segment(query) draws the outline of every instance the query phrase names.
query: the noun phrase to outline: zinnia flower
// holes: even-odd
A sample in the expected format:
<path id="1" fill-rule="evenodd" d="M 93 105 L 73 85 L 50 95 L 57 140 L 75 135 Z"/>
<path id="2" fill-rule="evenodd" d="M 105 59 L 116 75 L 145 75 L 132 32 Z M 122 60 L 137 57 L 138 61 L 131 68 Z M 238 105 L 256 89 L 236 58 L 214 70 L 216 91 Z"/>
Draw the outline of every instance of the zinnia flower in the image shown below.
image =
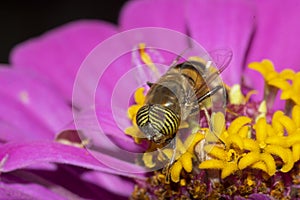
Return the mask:
<path id="1" fill-rule="evenodd" d="M 1 132 L 1 190 L 0 195 L 2 199 L 78 199 L 121 198 L 132 194 L 132 199 L 149 198 L 216 198 L 257 199 L 283 198 L 285 194 L 293 198 L 299 197 L 299 148 L 298 96 L 296 92 L 299 92 L 298 73 L 282 70 L 287 67 L 299 70 L 298 49 L 300 45 L 298 38 L 299 32 L 298 13 L 299 3 L 295 1 L 227 1 L 206 1 L 143 0 L 129 2 L 121 12 L 118 27 L 104 22 L 88 21 L 74 22 L 49 32 L 39 38 L 30 40 L 16 47 L 11 54 L 10 67 L 4 66 L 0 70 Z M 123 30 L 146 26 L 154 26 L 172 29 L 189 35 L 209 50 L 226 47 L 232 48 L 233 60 L 223 74 L 224 82 L 230 86 L 234 84 L 242 84 L 242 91 L 233 92 L 233 86 L 229 91 L 231 99 L 242 99 L 237 103 L 230 102 L 228 115 L 216 114 L 212 119 L 219 128 L 226 124 L 226 129 L 218 129 L 221 138 L 207 138 L 219 144 L 212 147 L 207 146 L 203 148 L 212 159 L 199 163 L 194 147 L 205 137 L 202 133 L 209 135 L 209 129 L 199 129 L 194 133 L 198 136 L 184 141 L 178 147 L 182 154 L 171 167 L 169 175 L 157 169 L 145 182 L 143 174 L 133 174 L 128 172 L 141 172 L 138 166 L 121 160 L 114 154 L 114 146 L 101 142 L 107 151 L 87 150 L 83 147 L 89 144 L 89 139 L 81 141 L 76 131 L 67 129 L 72 119 L 72 105 L 76 113 L 95 103 L 88 101 L 95 79 L 76 79 L 77 94 L 81 93 L 72 103 L 72 95 L 75 78 L 81 64 L 90 51 L 103 40 Z M 129 137 L 117 126 L 109 106 L 114 86 L 118 81 L 131 67 L 131 53 L 114 62 L 100 81 L 100 94 L 96 94 L 99 106 L 97 111 L 104 133 L 114 142 L 127 149 L 140 151 L 145 147 L 135 143 L 140 141 Z M 266 82 L 265 90 L 274 99 L 274 88 L 282 91 L 281 98 L 285 100 L 289 113 L 275 112 L 278 107 L 273 107 L 269 98 L 262 99 L 264 78 Z M 208 178 L 209 170 L 221 171 L 219 182 Z M 108 58 L 115 51 L 122 47 L 122 43 L 115 43 L 106 51 Z M 113 163 L 128 171 L 120 171 L 105 165 L 101 160 Z M 265 77 L 259 81 L 256 74 L 245 67 L 250 63 L 250 67 L 260 72 Z M 245 92 L 256 88 L 260 95 L 246 97 Z M 170 155 L 167 148 L 162 158 L 158 156 L 156 162 L 162 162 Z M 174 48 L 185 48 L 188 44 L 174 42 Z M 138 105 L 143 104 L 141 93 L 135 100 Z M 153 35 L 150 40 L 165 43 L 157 36 Z M 145 153 L 143 160 L 150 166 L 156 163 L 149 162 Z M 267 78 L 269 69 L 277 76 Z M 171 176 L 171 183 L 166 181 L 166 174 Z M 266 57 L 274 63 L 267 61 L 259 62 Z M 132 35 L 128 40 L 135 40 L 136 35 Z M 95 59 L 94 64 L 104 61 Z M 241 114 L 246 118 L 236 118 Z M 87 71 L 91 76 L 94 71 Z M 272 70 L 273 63 L 276 69 Z M 132 186 L 136 183 L 134 191 Z M 149 54 L 154 61 L 153 55 Z"/>

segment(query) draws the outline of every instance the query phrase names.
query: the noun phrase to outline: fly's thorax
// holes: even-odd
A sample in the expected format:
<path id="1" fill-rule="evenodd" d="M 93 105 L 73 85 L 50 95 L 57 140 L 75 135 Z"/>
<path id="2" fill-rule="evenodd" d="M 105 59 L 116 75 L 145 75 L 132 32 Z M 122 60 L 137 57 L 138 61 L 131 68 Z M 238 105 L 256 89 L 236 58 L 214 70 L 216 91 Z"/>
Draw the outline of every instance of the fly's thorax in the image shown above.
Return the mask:
<path id="1" fill-rule="evenodd" d="M 141 107 L 137 113 L 136 120 L 136 122 L 139 128 L 143 133 L 147 139 L 154 142 L 158 144 L 163 144 L 167 141 L 173 139 L 177 131 L 180 124 L 180 116 L 179 116 L 170 109 L 160 104 L 147 104 L 142 107 Z"/>
<path id="2" fill-rule="evenodd" d="M 158 82 L 152 85 L 146 96 L 146 98 L 145 103 L 151 105 L 162 105 L 172 110 L 176 115 L 180 115 L 181 111 L 181 104 L 183 98 L 184 100 L 184 94 L 185 96 L 184 90 L 182 87 L 182 82 L 177 74 L 165 74 Z"/>
<path id="3" fill-rule="evenodd" d="M 157 83 L 153 84 L 147 94 L 146 99 L 146 104 L 160 104 L 166 106 L 178 115 L 179 115 L 182 120 L 185 120 L 190 114 L 194 110 L 199 110 L 199 104 L 197 100 L 197 96 L 196 91 L 195 84 L 199 79 L 193 70 L 189 75 L 186 70 L 185 72 L 179 70 L 175 67 L 172 67 L 166 74 L 159 79 Z M 190 80 L 195 78 L 194 83 Z"/>
<path id="4" fill-rule="evenodd" d="M 197 99 L 198 99 L 210 90 L 208 88 L 207 86 L 206 79 L 209 72 L 207 70 L 205 64 L 200 62 L 194 61 L 188 61 L 183 63 L 182 63 L 173 67 L 174 72 L 175 71 L 185 77 L 186 81 L 188 81 L 189 88 L 189 90 L 192 86 L 192 95 L 196 95 Z"/>

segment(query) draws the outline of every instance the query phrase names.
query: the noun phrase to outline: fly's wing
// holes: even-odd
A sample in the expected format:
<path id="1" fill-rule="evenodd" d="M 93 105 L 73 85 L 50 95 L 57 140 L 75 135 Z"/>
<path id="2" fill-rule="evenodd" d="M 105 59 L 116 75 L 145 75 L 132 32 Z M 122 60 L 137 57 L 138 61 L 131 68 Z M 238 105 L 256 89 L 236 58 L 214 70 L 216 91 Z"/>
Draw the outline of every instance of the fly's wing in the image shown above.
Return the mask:
<path id="1" fill-rule="evenodd" d="M 136 83 L 140 86 L 149 83 L 148 86 L 150 86 L 152 82 L 153 83 L 154 83 L 167 71 L 169 67 L 165 64 L 166 62 L 162 54 L 163 53 L 158 50 L 153 48 L 148 47 L 144 44 L 140 44 L 133 48 L 131 55 L 133 55 L 132 56 L 131 60 L 133 69 L 134 69 L 135 73 L 135 79 Z"/>
<path id="2" fill-rule="evenodd" d="M 206 65 L 207 67 L 206 73 L 207 71 L 206 83 L 208 87 L 210 92 L 207 93 L 207 97 L 210 97 L 211 109 L 211 117 L 206 113 L 210 130 L 210 134 L 212 134 L 219 138 L 220 131 L 217 130 L 224 128 L 217 127 L 223 125 L 224 127 L 225 123 L 217 122 L 218 126 L 211 119 L 213 115 L 222 113 L 224 115 L 226 111 L 225 106 L 226 108 L 227 95 L 226 91 L 225 86 L 222 79 L 221 74 L 228 66 L 231 61 L 233 55 L 231 50 L 223 49 L 217 49 L 209 52 L 209 59 Z"/>
<path id="3" fill-rule="evenodd" d="M 225 86 L 222 79 L 221 74 L 228 66 L 231 61 L 233 55 L 231 50 L 222 49 L 218 49 L 210 52 L 209 53 L 211 60 L 209 65 L 207 64 L 208 69 L 207 71 L 208 75 L 206 81 L 208 87 L 212 94 L 212 100 L 213 106 L 212 110 L 215 112 L 225 112 L 226 100 L 226 91 Z"/>
<path id="4" fill-rule="evenodd" d="M 209 52 L 209 57 L 210 55 L 213 66 L 217 68 L 219 72 L 219 73 L 223 72 L 230 63 L 232 59 L 233 54 L 231 50 L 225 49 L 218 49 Z"/>
<path id="5" fill-rule="evenodd" d="M 188 94 L 188 99 L 196 99 L 193 97 L 197 95 L 197 100 L 200 104 L 210 97 L 214 95 L 219 97 L 219 101 L 226 97 L 226 95 L 220 95 L 225 93 L 223 82 L 220 74 L 223 72 L 230 62 L 232 57 L 232 52 L 228 50 L 221 49 L 212 51 L 208 53 L 203 51 L 202 49 L 199 49 L 199 52 L 195 49 L 192 48 L 184 51 L 186 52 L 180 56 L 188 60 L 184 62 L 173 67 L 176 69 L 179 69 L 181 74 L 193 81 L 191 82 L 195 84 L 193 94 L 194 92 L 194 96 Z"/>
<path id="6" fill-rule="evenodd" d="M 197 96 L 197 100 L 203 110 L 204 114 L 200 116 L 200 110 L 198 105 L 191 111 L 190 116 L 196 115 L 201 117 L 200 120 L 205 117 L 210 129 L 213 134 L 215 127 L 211 122 L 210 115 L 218 112 L 225 113 L 226 99 L 226 92 L 224 84 L 220 75 L 226 68 L 229 64 L 232 58 L 232 52 L 229 50 L 222 49 L 209 52 L 209 53 L 201 51 L 198 52 L 197 49 L 191 49 L 191 51 L 187 51 L 185 57 L 188 60 L 186 66 L 194 66 L 194 70 L 195 70 L 201 75 L 200 79 L 201 79 L 200 83 L 195 88 L 194 95 Z M 189 99 L 196 99 L 192 96 L 189 96 Z M 183 66 L 183 68 L 189 68 L 184 66 Z M 210 112 L 207 112 L 209 108 Z"/>
<path id="7" fill-rule="evenodd" d="M 114 117 L 111 110 L 104 108 L 97 108 L 92 106 L 82 111 L 74 111 L 74 120 L 67 125 L 64 130 L 57 135 L 56 140 L 59 142 L 75 146 L 84 147 L 90 150 L 98 152 L 105 153 L 120 159 L 124 160 L 123 155 L 124 155 L 123 151 L 126 152 L 140 152 L 145 150 L 141 145 L 137 145 L 132 138 L 126 135 L 123 128 L 119 124 Z M 127 157 L 129 162 L 133 161 L 135 155 L 134 153 Z M 128 121 L 128 128 L 130 125 Z M 119 158 L 120 155 L 122 158 Z M 122 153 L 120 154 L 120 150 Z"/>
<path id="8" fill-rule="evenodd" d="M 111 149 L 109 140 L 113 140 L 119 147 L 128 149 L 134 151 L 142 148 L 135 144 L 133 139 L 125 134 L 124 130 L 132 125 L 130 120 L 128 118 L 128 107 L 135 103 L 134 95 L 137 89 L 138 88 L 144 86 L 148 82 L 156 82 L 159 77 L 168 69 L 167 65 L 158 65 L 164 62 L 163 56 L 155 49 L 146 47 L 145 45 L 140 44 L 133 48 L 131 52 L 120 58 L 120 62 L 117 60 L 104 71 L 98 83 L 97 91 L 95 93 L 95 101 L 100 106 L 90 106 L 80 107 L 81 111 L 74 111 L 74 120 L 64 133 L 59 134 L 58 140 L 68 139 L 74 136 L 77 130 L 77 135 L 85 141 L 88 141 L 87 147 L 95 148 L 104 147 L 107 149 Z M 124 68 L 119 64 L 128 65 Z"/>

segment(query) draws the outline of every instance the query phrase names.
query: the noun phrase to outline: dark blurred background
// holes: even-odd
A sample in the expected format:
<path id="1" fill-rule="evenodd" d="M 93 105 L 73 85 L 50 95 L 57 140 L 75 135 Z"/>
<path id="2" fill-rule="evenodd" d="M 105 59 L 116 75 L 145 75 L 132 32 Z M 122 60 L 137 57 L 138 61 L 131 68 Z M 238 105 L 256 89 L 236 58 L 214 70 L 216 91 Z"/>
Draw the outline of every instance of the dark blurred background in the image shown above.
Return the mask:
<path id="1" fill-rule="evenodd" d="M 117 23 L 119 11 L 126 1 L 124 0 L 111 0 L 107 1 L 103 0 L 94 0 L 68 1 L 64 0 L 60 1 L 42 0 L 30 0 L 22 1 L 13 0 L 9 1 L 0 1 L 0 63 L 8 63 L 9 55 L 10 50 L 17 44 L 27 39 L 40 35 L 48 30 L 73 20 L 80 19 L 99 19 L 115 23 Z"/>

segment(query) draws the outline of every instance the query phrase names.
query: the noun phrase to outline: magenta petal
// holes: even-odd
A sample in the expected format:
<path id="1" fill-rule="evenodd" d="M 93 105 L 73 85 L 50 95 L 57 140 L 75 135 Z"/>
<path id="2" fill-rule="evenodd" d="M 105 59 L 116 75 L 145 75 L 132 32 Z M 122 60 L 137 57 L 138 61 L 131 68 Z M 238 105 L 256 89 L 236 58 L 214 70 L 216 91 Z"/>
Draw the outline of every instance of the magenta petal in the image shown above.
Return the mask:
<path id="1" fill-rule="evenodd" d="M 121 13 L 120 16 L 119 22 L 122 29 L 127 29 L 139 27 L 162 27 L 184 32 L 186 31 L 186 27 L 184 14 L 185 8 L 185 0 L 163 0 L 165 1 L 157 0 L 135 0 L 130 2 L 126 4 Z"/>
<path id="2" fill-rule="evenodd" d="M 5 67 L 0 67 L 0 102 L 2 106 L 0 106 L 0 116 L 1 120 L 0 125 L 0 129 L 2 133 L 0 137 L 3 141 L 8 141 L 16 139 L 22 140 L 43 139 L 54 139 L 54 133 L 58 132 L 64 125 L 72 120 L 72 114 L 71 109 L 58 93 L 54 91 L 52 86 L 35 76 L 23 71 Z M 15 133 L 9 132 L 8 137 L 4 137 L 5 131 L 10 129 Z"/>
<path id="3" fill-rule="evenodd" d="M 256 1 L 257 13 L 255 17 L 257 26 L 247 61 L 247 64 L 254 62 L 259 62 L 263 59 L 270 59 L 274 64 L 276 70 L 280 71 L 285 68 L 291 68 L 295 70 L 300 70 L 300 56 L 299 58 L 300 44 L 299 36 L 300 34 L 300 22 L 299 24 L 300 15 L 299 11 L 300 7 L 300 2 L 296 0 L 287 1 L 279 0 L 273 1 Z M 259 73 L 250 69 L 245 66 L 245 80 L 248 85 L 253 87 L 258 90 L 261 91 L 257 98 L 261 99 L 263 95 L 264 82 Z"/>
<path id="4" fill-rule="evenodd" d="M 31 199 L 40 200 L 67 200 L 67 198 L 62 197 L 52 192 L 47 189 L 35 184 L 31 184 L 27 185 L 23 184 L 5 184 L 7 183 L 0 182 L 0 199 L 3 200 L 17 200 L 15 199 L 22 200 L 33 200 Z"/>
<path id="5" fill-rule="evenodd" d="M 14 173 L 8 174 L 2 174 L 0 184 L 0 199 L 11 200 L 20 199 L 25 200 L 29 199 L 44 200 L 64 200 L 72 198 L 73 199 L 79 199 L 78 196 L 65 189 L 64 187 L 54 184 L 46 180 L 44 180 L 40 177 L 32 173 L 23 171 L 19 171 Z"/>
<path id="6" fill-rule="evenodd" d="M 300 22 L 299 24 L 300 15 L 299 11 L 300 7 L 300 2 L 297 0 L 283 1 L 285 0 L 276 0 L 272 1 L 256 1 L 257 13 L 255 17 L 257 25 L 255 35 L 252 46 L 250 52 L 248 62 L 259 61 L 266 58 L 271 60 L 278 69 L 288 68 L 300 69 L 300 59 L 299 55 L 300 47 L 300 42 L 299 38 L 300 32 Z"/>
<path id="7" fill-rule="evenodd" d="M 78 22 L 73 22 L 48 32 L 40 37 L 28 41 L 16 47 L 11 54 L 11 64 L 16 67 L 37 72 L 46 79 L 52 81 L 63 97 L 69 100 L 71 99 L 73 84 L 78 69 L 84 59 L 93 48 L 102 41 L 116 32 L 116 27 L 108 23 L 96 21 L 76 21 Z"/>
<path id="8" fill-rule="evenodd" d="M 83 136 L 83 138 L 87 138 L 94 147 L 99 147 L 104 148 L 111 151 L 118 151 L 119 148 L 124 149 L 128 151 L 135 152 L 140 152 L 144 150 L 141 146 L 136 144 L 133 139 L 125 134 L 124 131 L 127 127 L 131 126 L 128 119 L 126 115 L 121 118 L 114 118 L 112 113 L 105 108 L 100 108 L 97 111 L 91 110 L 78 113 L 75 114 L 75 118 L 74 122 L 75 122 L 73 129 L 78 129 Z M 121 121 L 126 121 L 128 125 L 122 129 L 123 128 L 118 126 L 118 122 L 123 122 Z"/>
<path id="9" fill-rule="evenodd" d="M 198 41 L 203 47 L 209 51 L 226 48 L 233 50 L 233 58 L 228 68 L 223 73 L 223 77 L 226 83 L 229 84 L 240 83 L 245 54 L 250 41 L 251 34 L 253 30 L 253 9 L 248 1 L 233 1 L 213 0 L 203 1 L 191 0 L 188 5 L 187 12 L 188 27 L 190 31 L 191 37 Z"/>
<path id="10" fill-rule="evenodd" d="M 124 196 L 130 196 L 133 190 L 134 186 L 134 182 L 131 182 L 125 179 L 124 177 L 112 175 L 110 174 L 106 174 L 94 171 L 90 171 L 83 174 L 81 178 L 86 181 L 91 183 L 96 184 L 101 187 L 115 194 L 121 195 Z"/>
<path id="11" fill-rule="evenodd" d="M 136 165 L 124 162 L 108 155 L 103 154 L 99 152 L 93 154 L 100 160 L 98 160 L 93 156 L 85 149 L 61 144 L 54 142 L 42 142 L 38 141 L 36 142 L 10 143 L 0 146 L 1 172 L 7 172 L 37 164 L 43 163 L 44 162 L 48 163 L 49 162 L 68 164 L 90 169 L 96 170 L 108 173 L 117 174 L 126 176 L 137 177 L 143 177 L 139 174 L 133 174 L 134 172 L 141 173 L 142 169 Z M 109 162 L 114 164 L 123 165 L 129 170 L 125 171 L 119 171 L 115 169 L 110 168 L 104 165 Z"/>
<path id="12" fill-rule="evenodd" d="M 19 170 L 8 173 L 3 174 L 2 177 L 8 177 L 11 183 L 11 184 L 26 183 L 37 184 L 41 186 L 46 187 L 49 191 L 53 191 L 54 193 L 58 194 L 67 199 L 99 199 L 101 196 L 101 199 L 124 199 L 124 197 L 129 195 L 123 194 L 117 195 L 116 193 L 112 193 L 107 190 L 99 185 L 93 182 L 87 181 L 83 178 L 84 174 L 92 171 L 85 169 L 68 165 L 57 165 L 57 169 L 53 170 L 46 170 L 42 169 L 32 170 Z M 124 184 L 119 187 L 126 187 L 127 184 L 131 185 L 131 181 L 124 180 Z M 103 174 L 103 178 L 107 175 L 110 177 L 115 175 Z M 100 174 L 102 172 L 96 172 Z"/>

